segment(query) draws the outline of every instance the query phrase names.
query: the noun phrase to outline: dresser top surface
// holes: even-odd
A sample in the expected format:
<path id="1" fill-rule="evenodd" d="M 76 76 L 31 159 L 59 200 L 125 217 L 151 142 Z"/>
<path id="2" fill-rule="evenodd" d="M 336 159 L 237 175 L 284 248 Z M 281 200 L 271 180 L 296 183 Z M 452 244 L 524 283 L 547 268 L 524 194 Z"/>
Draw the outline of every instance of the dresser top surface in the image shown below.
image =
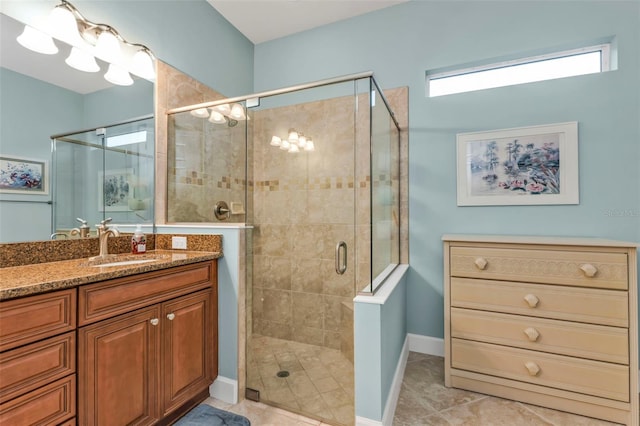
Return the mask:
<path id="1" fill-rule="evenodd" d="M 639 242 L 634 242 L 599 238 L 579 237 L 560 237 L 538 236 L 510 235 L 491 235 L 469 234 L 446 234 L 442 236 L 442 240 L 446 242 L 471 242 L 494 243 L 528 244 L 545 245 L 566 245 L 577 246 L 610 247 L 637 248 L 640 244 Z"/>

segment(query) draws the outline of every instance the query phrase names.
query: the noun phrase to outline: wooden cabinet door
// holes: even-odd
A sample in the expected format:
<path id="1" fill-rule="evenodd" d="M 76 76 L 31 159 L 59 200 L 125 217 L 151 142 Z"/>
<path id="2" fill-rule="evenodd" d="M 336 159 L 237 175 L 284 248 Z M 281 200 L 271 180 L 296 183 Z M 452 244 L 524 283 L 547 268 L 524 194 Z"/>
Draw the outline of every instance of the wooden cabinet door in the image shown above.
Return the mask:
<path id="1" fill-rule="evenodd" d="M 163 401 L 162 416 L 166 415 L 205 389 L 213 382 L 214 320 L 212 305 L 212 290 L 207 290 L 178 298 L 162 304 L 162 323 L 163 327 L 161 389 Z"/>
<path id="2" fill-rule="evenodd" d="M 100 425 L 120 426 L 129 425 L 145 425 L 152 424 L 158 420 L 158 407 L 159 343 L 161 326 L 160 305 L 156 305 L 81 328 L 78 337 L 78 391 L 80 396 L 78 424 L 85 426 Z"/>

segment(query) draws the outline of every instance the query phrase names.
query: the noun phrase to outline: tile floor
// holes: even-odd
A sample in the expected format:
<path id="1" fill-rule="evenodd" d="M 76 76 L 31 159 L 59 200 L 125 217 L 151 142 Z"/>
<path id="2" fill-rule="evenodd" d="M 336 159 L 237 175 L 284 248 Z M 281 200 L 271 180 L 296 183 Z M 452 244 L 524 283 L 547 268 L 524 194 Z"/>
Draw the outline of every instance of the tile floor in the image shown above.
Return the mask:
<path id="1" fill-rule="evenodd" d="M 260 401 L 274 404 L 283 409 L 305 414 L 331 424 L 342 426 L 353 426 L 354 412 L 354 375 L 353 364 L 338 350 L 297 342 L 263 336 L 254 334 L 248 343 L 247 386 L 260 391 Z M 288 377 L 277 377 L 280 371 L 288 371 Z"/>
<path id="2" fill-rule="evenodd" d="M 444 358 L 410 352 L 393 423 L 394 426 L 462 425 L 477 426 L 614 426 L 611 423 L 475 393 L 444 387 Z M 325 423 L 264 404 L 246 400 L 234 405 L 229 404 L 213 399 L 205 401 L 214 406 L 243 415 L 251 421 L 252 426 L 324 426 L 343 423 L 338 423 L 334 420 Z"/>

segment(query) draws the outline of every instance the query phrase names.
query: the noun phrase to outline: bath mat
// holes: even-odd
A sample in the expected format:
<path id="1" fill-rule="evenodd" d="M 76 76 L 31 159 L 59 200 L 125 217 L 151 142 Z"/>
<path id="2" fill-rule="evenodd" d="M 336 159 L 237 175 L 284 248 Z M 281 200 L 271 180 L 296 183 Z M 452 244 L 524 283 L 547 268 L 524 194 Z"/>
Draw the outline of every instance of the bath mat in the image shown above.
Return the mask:
<path id="1" fill-rule="evenodd" d="M 249 420 L 243 416 L 215 408 L 207 404 L 200 404 L 189 412 L 175 423 L 174 426 L 250 426 L 251 424 Z"/>

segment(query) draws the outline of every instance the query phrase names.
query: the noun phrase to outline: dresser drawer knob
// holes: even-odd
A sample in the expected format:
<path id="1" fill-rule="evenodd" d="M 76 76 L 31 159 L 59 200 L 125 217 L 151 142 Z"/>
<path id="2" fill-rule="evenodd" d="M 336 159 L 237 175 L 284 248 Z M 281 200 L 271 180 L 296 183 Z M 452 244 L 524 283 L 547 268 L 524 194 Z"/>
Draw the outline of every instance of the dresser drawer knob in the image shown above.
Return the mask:
<path id="1" fill-rule="evenodd" d="M 487 260 L 481 257 L 480 257 L 476 259 L 474 263 L 479 270 L 484 270 L 486 267 L 488 263 Z"/>
<path id="2" fill-rule="evenodd" d="M 538 339 L 540 335 L 538 331 L 535 328 L 529 327 L 524 330 L 524 332 L 528 338 L 531 342 L 536 342 Z"/>
<path id="3" fill-rule="evenodd" d="M 598 271 L 596 267 L 590 264 L 584 264 L 580 266 L 580 268 L 583 272 L 585 276 L 590 278 L 594 277 L 597 273 Z"/>
<path id="4" fill-rule="evenodd" d="M 530 376 L 538 376 L 540 372 L 541 371 L 539 366 L 534 362 L 530 361 L 529 361 L 525 363 L 525 366 L 528 371 Z"/>
<path id="5" fill-rule="evenodd" d="M 539 300 L 535 295 L 531 294 L 528 294 L 524 296 L 524 300 L 526 301 L 529 306 L 529 307 L 534 308 L 538 305 L 539 301 Z"/>

